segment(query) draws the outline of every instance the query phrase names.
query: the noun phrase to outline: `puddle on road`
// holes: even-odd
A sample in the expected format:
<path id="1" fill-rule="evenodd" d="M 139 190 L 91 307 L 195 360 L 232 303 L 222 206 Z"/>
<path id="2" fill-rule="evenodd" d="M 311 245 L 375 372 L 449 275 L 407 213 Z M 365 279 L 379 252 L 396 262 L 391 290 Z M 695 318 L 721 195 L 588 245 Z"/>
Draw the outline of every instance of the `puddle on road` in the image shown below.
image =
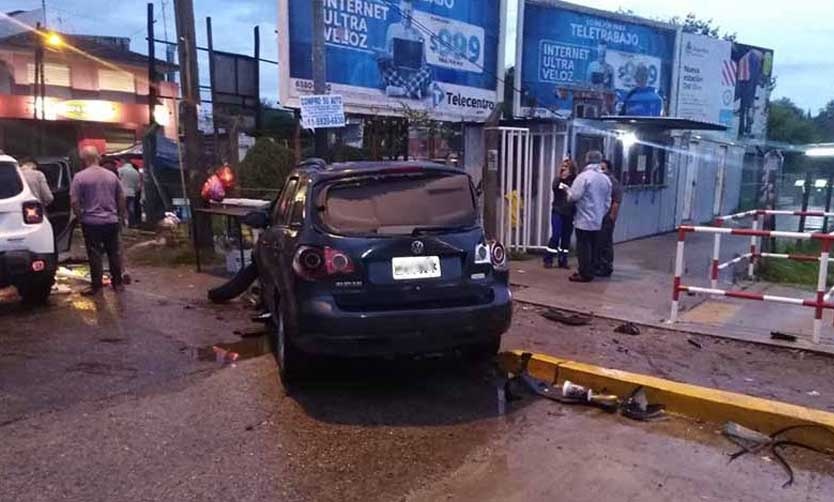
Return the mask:
<path id="1" fill-rule="evenodd" d="M 193 347 L 186 349 L 192 359 L 206 362 L 213 361 L 221 364 L 232 363 L 265 355 L 272 353 L 271 340 L 267 334 L 263 334 L 259 336 L 249 336 L 237 342 L 227 343 L 220 343 L 206 347 Z"/>

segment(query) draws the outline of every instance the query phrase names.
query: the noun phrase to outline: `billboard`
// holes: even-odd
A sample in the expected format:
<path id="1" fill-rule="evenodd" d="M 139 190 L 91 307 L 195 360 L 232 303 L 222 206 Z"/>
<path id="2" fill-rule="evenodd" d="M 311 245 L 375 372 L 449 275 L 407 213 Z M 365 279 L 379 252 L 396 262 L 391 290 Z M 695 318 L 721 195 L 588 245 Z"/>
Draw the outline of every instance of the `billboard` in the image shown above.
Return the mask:
<path id="1" fill-rule="evenodd" d="M 732 130 L 737 131 L 739 139 L 748 139 L 754 142 L 765 142 L 767 131 L 767 119 L 769 108 L 770 85 L 773 69 L 773 50 L 735 43 L 732 48 L 732 62 L 735 73 L 735 100 L 734 104 L 735 116 Z"/>
<path id="2" fill-rule="evenodd" d="M 494 110 L 502 92 L 496 75 L 503 74 L 501 15 L 506 0 L 324 0 L 324 14 L 328 91 L 343 96 L 345 112 L 369 114 L 402 114 L 405 108 L 429 113 L 433 119 L 458 121 L 484 121 Z M 312 2 L 308 0 L 279 0 L 280 99 L 283 105 L 298 108 L 300 96 L 313 94 L 312 67 Z"/>
<path id="3" fill-rule="evenodd" d="M 515 114 L 526 116 L 550 116 L 571 117 L 578 102 L 595 102 L 600 108 L 598 115 L 641 115 L 656 116 L 665 114 L 669 99 L 677 31 L 673 26 L 585 8 L 551 0 L 524 0 L 519 18 L 517 57 L 521 70 L 516 72 L 516 86 L 523 94 L 516 93 Z"/>
<path id="4" fill-rule="evenodd" d="M 681 40 L 679 66 L 676 116 L 699 121 L 719 123 L 732 128 L 734 117 L 736 70 L 732 58 L 732 42 L 691 33 L 683 33 Z"/>

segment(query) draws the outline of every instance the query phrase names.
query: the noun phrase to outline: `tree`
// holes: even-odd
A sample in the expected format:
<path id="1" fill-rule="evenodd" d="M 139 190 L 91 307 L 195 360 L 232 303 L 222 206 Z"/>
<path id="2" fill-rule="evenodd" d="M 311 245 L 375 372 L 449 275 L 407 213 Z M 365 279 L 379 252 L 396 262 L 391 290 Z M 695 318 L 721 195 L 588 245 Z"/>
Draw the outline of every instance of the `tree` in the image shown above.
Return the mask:
<path id="1" fill-rule="evenodd" d="M 782 98 L 771 103 L 768 119 L 768 140 L 793 144 L 807 144 L 816 142 L 820 140 L 820 134 L 814 120 L 788 98 Z"/>
<path id="2" fill-rule="evenodd" d="M 714 19 L 699 19 L 695 13 L 689 13 L 682 19 L 678 16 L 673 17 L 667 21 L 673 24 L 682 26 L 683 32 L 698 34 L 714 38 L 720 38 L 731 42 L 736 40 L 737 34 L 725 32 L 722 36 L 720 26 L 714 24 Z"/>
<path id="3" fill-rule="evenodd" d="M 834 142 L 834 100 L 832 98 L 813 120 L 819 135 L 822 142 Z"/>
<path id="4" fill-rule="evenodd" d="M 258 139 L 239 166 L 238 178 L 240 189 L 244 197 L 260 197 L 272 199 L 283 186 L 286 178 L 294 166 L 294 154 L 292 150 L 279 145 L 273 139 L 264 137 Z"/>

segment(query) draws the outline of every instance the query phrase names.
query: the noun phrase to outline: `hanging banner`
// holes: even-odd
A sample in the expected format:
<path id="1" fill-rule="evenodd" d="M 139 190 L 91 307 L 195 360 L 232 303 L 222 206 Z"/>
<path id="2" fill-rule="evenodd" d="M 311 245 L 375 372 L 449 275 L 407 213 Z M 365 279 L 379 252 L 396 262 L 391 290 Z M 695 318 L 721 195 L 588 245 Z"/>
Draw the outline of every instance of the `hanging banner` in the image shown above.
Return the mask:
<path id="1" fill-rule="evenodd" d="M 677 30 L 673 26 L 572 5 L 552 0 L 525 0 L 518 30 L 517 55 L 521 68 L 516 74 L 516 88 L 523 92 L 516 97 L 515 114 L 525 116 L 559 116 L 565 118 L 573 117 L 575 105 L 592 104 L 599 109 L 597 115 L 631 115 L 658 116 L 666 113 L 669 100 Z"/>
<path id="2" fill-rule="evenodd" d="M 495 75 L 503 74 L 503 59 L 498 57 L 501 44 L 501 13 L 506 0 L 324 0 L 324 26 L 328 91 L 342 95 L 346 113 L 401 115 L 416 112 L 427 112 L 432 119 L 456 121 L 484 121 L 494 111 L 502 91 Z M 312 65 L 312 2 L 308 0 L 279 0 L 280 99 L 284 106 L 299 108 L 301 96 L 313 94 Z"/>

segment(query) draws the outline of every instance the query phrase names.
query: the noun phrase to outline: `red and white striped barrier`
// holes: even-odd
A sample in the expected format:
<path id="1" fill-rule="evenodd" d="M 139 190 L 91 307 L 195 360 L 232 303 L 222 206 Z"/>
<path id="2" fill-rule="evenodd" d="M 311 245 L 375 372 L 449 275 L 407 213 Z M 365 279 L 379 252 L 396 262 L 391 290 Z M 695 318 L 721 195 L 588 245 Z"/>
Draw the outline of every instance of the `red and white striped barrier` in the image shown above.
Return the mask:
<path id="1" fill-rule="evenodd" d="M 759 230 L 759 220 L 761 215 L 786 214 L 797 216 L 830 216 L 834 217 L 834 213 L 787 211 L 755 210 L 717 218 L 715 227 L 701 226 L 681 226 L 678 231 L 678 236 L 674 275 L 670 321 L 674 323 L 678 321 L 681 293 L 699 294 L 794 305 L 814 308 L 813 343 L 819 343 L 821 334 L 824 309 L 834 309 L 834 302 L 829 302 L 834 295 L 834 287 L 827 291 L 828 266 L 832 259 L 830 254 L 834 233 L 820 233 Z M 720 271 L 745 260 L 749 260 L 748 271 L 750 278 L 754 277 L 756 261 L 762 258 L 774 258 L 819 263 L 819 271 L 816 295 L 814 299 L 804 299 L 731 290 L 718 289 L 718 282 Z M 682 279 L 684 266 L 685 238 L 687 233 L 705 233 L 714 235 L 713 251 L 709 288 L 684 285 Z M 821 241 L 821 252 L 819 256 L 796 254 L 770 253 L 759 252 L 761 238 L 774 238 Z M 721 236 L 732 235 L 750 237 L 750 252 L 737 257 L 725 263 L 720 263 Z M 725 221 L 753 217 L 752 229 L 722 227 Z"/>

